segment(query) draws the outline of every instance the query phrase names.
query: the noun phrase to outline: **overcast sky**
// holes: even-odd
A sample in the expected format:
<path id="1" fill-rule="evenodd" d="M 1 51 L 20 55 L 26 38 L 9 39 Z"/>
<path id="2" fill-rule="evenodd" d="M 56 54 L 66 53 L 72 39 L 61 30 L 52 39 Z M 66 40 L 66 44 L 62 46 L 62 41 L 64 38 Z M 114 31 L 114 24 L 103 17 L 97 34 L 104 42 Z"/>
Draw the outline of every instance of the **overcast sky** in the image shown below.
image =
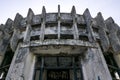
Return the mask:
<path id="1" fill-rule="evenodd" d="M 1 23 L 5 24 L 5 23 L 8 18 L 12 18 L 10 19 L 14 20 L 16 13 L 20 13 L 23 17 L 26 17 L 27 13 L 29 8 L 33 8 L 31 9 L 33 10 L 35 14 L 41 14 L 42 6 L 44 5 L 46 9 L 47 12 L 55 12 L 59 11 L 57 9 L 58 4 L 60 4 L 61 8 L 61 12 L 70 12 L 73 5 L 75 5 L 77 14 L 83 14 L 83 13 L 87 7 L 88 9 L 89 7 L 90 12 L 93 18 L 94 17 L 96 16 L 98 12 L 102 12 L 104 19 L 106 19 L 111 16 L 115 21 L 116 23 L 120 25 L 120 0 L 0 0 L 0 25 Z"/>

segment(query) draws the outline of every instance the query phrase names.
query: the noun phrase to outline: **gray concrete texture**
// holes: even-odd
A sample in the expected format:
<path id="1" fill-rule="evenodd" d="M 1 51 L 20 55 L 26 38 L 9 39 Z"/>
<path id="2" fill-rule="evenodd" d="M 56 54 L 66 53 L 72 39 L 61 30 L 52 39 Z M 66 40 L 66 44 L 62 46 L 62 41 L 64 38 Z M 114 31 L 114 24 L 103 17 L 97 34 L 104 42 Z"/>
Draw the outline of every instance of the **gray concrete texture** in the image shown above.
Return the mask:
<path id="1" fill-rule="evenodd" d="M 106 20 L 104 20 L 101 13 L 99 12 L 95 18 L 92 18 L 90 13 L 88 9 L 87 8 L 83 14 L 84 15 L 77 14 L 74 5 L 70 13 L 61 13 L 60 10 L 60 6 L 58 6 L 58 12 L 54 13 L 47 13 L 45 7 L 43 7 L 42 12 L 41 14 L 35 15 L 32 10 L 33 9 L 29 9 L 27 17 L 22 17 L 18 12 L 14 20 L 8 19 L 6 23 L 0 25 L 0 62 L 2 62 L 4 56 L 8 46 L 10 46 L 10 47 L 14 53 L 15 53 L 10 67 L 7 75 L 6 80 L 32 80 L 35 61 L 35 54 L 44 55 L 44 56 L 49 55 L 58 55 L 62 53 L 64 55 L 81 55 L 83 56 L 81 61 L 82 63 L 82 67 L 84 80 L 99 80 L 98 77 L 102 80 L 112 80 L 111 76 L 109 71 L 105 60 L 103 56 L 104 53 L 107 52 L 111 51 L 116 57 L 117 64 L 120 65 L 120 60 L 118 56 L 119 56 L 120 52 L 120 28 L 114 21 L 111 17 Z"/>

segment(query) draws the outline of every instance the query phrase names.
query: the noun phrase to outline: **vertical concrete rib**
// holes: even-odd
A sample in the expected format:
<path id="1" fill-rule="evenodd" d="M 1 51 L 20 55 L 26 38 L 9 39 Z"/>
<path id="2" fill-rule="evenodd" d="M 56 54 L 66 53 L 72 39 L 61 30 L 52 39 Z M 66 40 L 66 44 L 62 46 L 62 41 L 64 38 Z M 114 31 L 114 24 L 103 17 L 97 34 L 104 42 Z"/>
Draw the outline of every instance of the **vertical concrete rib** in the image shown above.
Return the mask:
<path id="1" fill-rule="evenodd" d="M 77 23 L 77 18 L 75 6 L 73 6 L 71 12 L 73 20 L 73 27 L 74 35 L 74 39 L 79 39 L 78 32 L 77 25 L 76 21 Z"/>
<path id="2" fill-rule="evenodd" d="M 104 20 L 101 13 L 99 12 L 97 15 L 96 19 L 99 30 L 98 31 L 100 38 L 101 44 L 104 51 L 105 52 L 107 52 L 110 46 L 109 40 L 107 35 L 105 31 L 106 26 L 104 22 Z"/>
<path id="3" fill-rule="evenodd" d="M 60 5 L 58 5 L 58 39 L 60 39 L 60 22 L 61 24 L 60 17 Z"/>
<path id="4" fill-rule="evenodd" d="M 29 44 L 30 42 L 30 34 L 32 29 L 31 28 L 32 21 L 34 14 L 32 10 L 33 9 L 29 9 L 27 16 L 27 20 L 26 31 L 25 33 L 24 40 L 23 40 L 25 44 Z"/>
<path id="5" fill-rule="evenodd" d="M 41 27 L 40 40 L 43 41 L 44 39 L 45 28 L 46 16 L 46 10 L 44 5 L 42 9 L 42 10 L 41 23 Z"/>
<path id="6" fill-rule="evenodd" d="M 92 23 L 92 18 L 90 13 L 88 9 L 87 8 L 83 14 L 87 27 L 88 37 L 90 42 L 96 41 L 94 39 L 94 37 L 92 33 L 93 29 L 92 31 L 91 21 Z"/>
<path id="7" fill-rule="evenodd" d="M 20 34 L 20 30 L 21 26 L 20 27 L 21 20 L 24 18 L 18 13 L 17 13 L 13 23 L 13 27 L 14 29 L 13 34 L 11 38 L 10 45 L 12 50 L 15 51 L 18 43 Z"/>

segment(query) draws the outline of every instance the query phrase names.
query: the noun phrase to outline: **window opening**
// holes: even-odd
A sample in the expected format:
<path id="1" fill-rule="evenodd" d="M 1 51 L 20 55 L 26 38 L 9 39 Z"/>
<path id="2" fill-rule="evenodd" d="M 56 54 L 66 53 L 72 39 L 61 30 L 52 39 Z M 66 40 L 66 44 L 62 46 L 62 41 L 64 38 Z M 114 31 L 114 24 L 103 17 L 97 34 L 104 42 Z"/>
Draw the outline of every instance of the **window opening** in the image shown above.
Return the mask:
<path id="1" fill-rule="evenodd" d="M 88 36 L 83 35 L 79 35 L 79 40 L 85 41 L 89 41 Z"/>
<path id="2" fill-rule="evenodd" d="M 21 39 L 20 38 L 18 42 L 23 42 L 23 36 Z"/>
<path id="3" fill-rule="evenodd" d="M 63 23 L 63 21 L 60 25 L 63 27 L 72 28 L 72 23 Z"/>
<path id="4" fill-rule="evenodd" d="M 38 35 L 34 36 L 31 36 L 30 41 L 39 40 L 40 38 L 40 36 Z"/>
<path id="5" fill-rule="evenodd" d="M 98 33 L 98 28 L 96 27 L 92 27 L 94 32 L 94 33 Z"/>
<path id="6" fill-rule="evenodd" d="M 33 25 L 31 26 L 33 31 L 39 31 L 41 28 L 41 24 L 35 24 L 37 25 Z"/>
<path id="7" fill-rule="evenodd" d="M 86 29 L 86 24 L 77 24 L 78 28 L 79 29 L 84 29 L 82 30 Z"/>
<path id="8" fill-rule="evenodd" d="M 44 39 L 58 39 L 58 35 L 56 34 L 47 34 L 49 35 L 45 34 L 44 37 Z"/>
<path id="9" fill-rule="evenodd" d="M 60 39 L 74 39 L 74 38 L 73 34 L 60 34 Z"/>

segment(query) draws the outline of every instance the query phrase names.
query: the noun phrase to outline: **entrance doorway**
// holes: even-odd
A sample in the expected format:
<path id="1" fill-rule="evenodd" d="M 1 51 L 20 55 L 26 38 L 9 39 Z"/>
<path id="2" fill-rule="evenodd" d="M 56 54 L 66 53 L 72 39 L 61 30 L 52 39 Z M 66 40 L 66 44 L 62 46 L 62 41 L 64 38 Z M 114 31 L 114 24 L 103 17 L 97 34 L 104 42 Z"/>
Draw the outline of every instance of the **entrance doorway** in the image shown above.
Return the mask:
<path id="1" fill-rule="evenodd" d="M 82 73 L 80 59 L 82 59 L 78 56 L 66 56 L 68 57 L 64 56 L 51 56 L 47 57 L 49 56 L 45 57 L 46 56 L 42 57 L 44 56 L 38 56 L 36 61 L 35 72 L 34 76 L 34 80 L 83 80 L 82 77 Z"/>

